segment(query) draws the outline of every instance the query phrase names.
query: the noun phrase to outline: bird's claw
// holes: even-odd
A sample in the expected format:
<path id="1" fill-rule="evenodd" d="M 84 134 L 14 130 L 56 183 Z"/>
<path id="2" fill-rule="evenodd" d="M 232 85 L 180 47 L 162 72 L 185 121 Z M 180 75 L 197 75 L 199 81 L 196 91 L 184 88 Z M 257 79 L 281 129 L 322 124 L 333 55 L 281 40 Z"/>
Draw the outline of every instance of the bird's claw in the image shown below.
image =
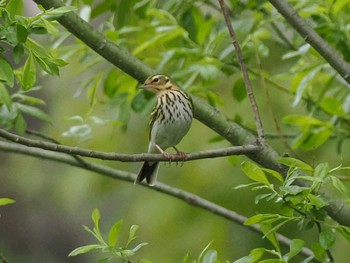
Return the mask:
<path id="1" fill-rule="evenodd" d="M 187 160 L 187 154 L 183 152 L 179 151 L 178 150 L 176 154 L 174 154 L 163 152 L 163 156 L 165 156 L 168 160 L 169 158 L 169 166 L 170 166 L 172 161 L 177 157 L 179 157 L 181 159 L 180 166 L 182 167 L 185 160 Z M 179 162 L 177 159 L 176 162 L 175 160 L 177 166 Z"/>

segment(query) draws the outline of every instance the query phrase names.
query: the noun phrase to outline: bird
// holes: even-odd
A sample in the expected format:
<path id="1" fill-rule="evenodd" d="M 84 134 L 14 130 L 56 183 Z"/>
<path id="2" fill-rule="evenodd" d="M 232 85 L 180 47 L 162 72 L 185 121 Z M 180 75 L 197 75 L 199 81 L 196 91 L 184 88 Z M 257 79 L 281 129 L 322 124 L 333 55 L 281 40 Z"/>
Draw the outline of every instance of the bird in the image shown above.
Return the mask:
<path id="1" fill-rule="evenodd" d="M 184 161 L 187 157 L 185 153 L 178 150 L 176 146 L 188 132 L 191 126 L 193 115 L 193 105 L 191 99 L 185 92 L 180 89 L 178 85 L 167 76 L 159 74 L 155 74 L 148 77 L 144 83 L 140 88 L 156 94 L 156 103 L 151 114 L 148 153 L 161 153 L 170 160 L 175 156 L 172 154 L 165 152 L 166 149 L 171 147 L 175 149 L 176 155 L 181 157 Z M 154 185 L 156 181 L 159 167 L 159 162 L 155 161 L 145 161 L 135 181 L 135 184 L 146 180 L 147 184 Z"/>

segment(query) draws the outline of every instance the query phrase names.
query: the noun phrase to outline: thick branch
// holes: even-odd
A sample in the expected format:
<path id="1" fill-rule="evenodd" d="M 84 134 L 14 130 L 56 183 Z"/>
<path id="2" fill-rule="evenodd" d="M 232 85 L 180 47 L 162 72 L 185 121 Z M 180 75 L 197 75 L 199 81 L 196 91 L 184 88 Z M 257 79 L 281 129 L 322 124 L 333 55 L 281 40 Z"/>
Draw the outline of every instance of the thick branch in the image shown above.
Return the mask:
<path id="1" fill-rule="evenodd" d="M 350 65 L 344 61 L 342 57 L 338 55 L 336 51 L 322 38 L 302 19 L 289 3 L 285 0 L 268 0 L 278 11 L 293 27 L 305 40 L 308 43 L 335 69 L 346 82 L 350 84 Z"/>
<path id="2" fill-rule="evenodd" d="M 155 161 L 169 161 L 168 158 L 161 154 L 152 154 L 148 153 L 136 154 L 124 154 L 112 152 L 104 152 L 81 148 L 68 146 L 60 144 L 27 138 L 5 131 L 7 130 L 0 129 L 0 137 L 19 144 L 51 151 L 64 153 L 72 155 L 77 155 L 85 157 L 96 158 L 104 160 L 111 160 L 125 162 Z M 259 146 L 250 144 L 252 145 L 226 147 L 228 148 L 213 149 L 199 152 L 195 152 L 187 154 L 187 158 L 185 160 L 180 156 L 174 155 L 171 161 L 187 161 L 208 158 L 213 158 L 234 155 L 238 155 L 252 153 L 259 150 Z"/>
<path id="3" fill-rule="evenodd" d="M 54 161 L 67 164 L 94 172 L 112 178 L 130 182 L 134 182 L 136 175 L 134 174 L 119 170 L 99 164 L 95 164 L 80 160 L 78 160 L 71 156 L 64 154 L 25 146 L 18 144 L 0 141 L 0 151 L 11 152 Z M 172 196 L 189 204 L 190 205 L 198 207 L 236 223 L 243 225 L 247 218 L 235 212 L 204 199 L 199 196 L 177 188 L 167 185 L 163 183 L 157 182 L 154 186 L 150 187 L 149 185 L 142 183 L 141 186 L 151 188 L 159 192 Z M 284 236 L 277 233 L 277 237 L 280 243 L 286 246 L 290 246 L 291 240 Z M 252 226 L 247 226 L 249 229 L 262 235 L 263 233 L 257 225 L 250 225 Z M 302 252 L 306 257 L 314 255 L 312 251 L 305 247 L 304 246 Z"/>
<path id="4" fill-rule="evenodd" d="M 153 71 L 122 48 L 116 47 L 114 43 L 105 38 L 103 34 L 95 30 L 86 22 L 73 12 L 70 12 L 59 18 L 59 22 L 63 25 L 73 34 L 80 39 L 104 58 L 142 83 Z M 192 96 L 194 107 L 194 114 L 197 119 L 222 136 L 234 145 L 242 145 L 255 144 L 256 138 L 254 135 L 237 124 L 229 120 L 216 109 L 212 107 L 200 99 Z M 278 163 L 279 156 L 277 152 L 268 145 L 264 144 L 261 151 L 246 155 L 251 159 L 255 161 L 264 167 L 276 170 L 285 176 L 287 171 L 285 167 Z M 330 199 L 330 205 L 326 208 L 330 216 L 341 224 L 350 226 L 350 207 L 341 200 L 333 196 L 331 193 L 325 192 L 325 196 Z M 37 4 L 41 4 L 46 9 L 63 6 L 62 0 L 34 0 Z M 337 207 L 333 210 L 333 205 Z"/>

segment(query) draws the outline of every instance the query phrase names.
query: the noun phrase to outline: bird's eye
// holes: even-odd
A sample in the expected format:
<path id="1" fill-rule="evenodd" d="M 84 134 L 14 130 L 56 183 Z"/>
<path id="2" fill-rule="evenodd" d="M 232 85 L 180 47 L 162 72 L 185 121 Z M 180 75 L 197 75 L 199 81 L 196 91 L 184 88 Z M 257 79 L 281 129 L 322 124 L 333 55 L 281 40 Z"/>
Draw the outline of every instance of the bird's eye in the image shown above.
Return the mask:
<path id="1" fill-rule="evenodd" d="M 151 81 L 154 83 L 158 83 L 159 82 L 159 78 L 155 78 Z"/>

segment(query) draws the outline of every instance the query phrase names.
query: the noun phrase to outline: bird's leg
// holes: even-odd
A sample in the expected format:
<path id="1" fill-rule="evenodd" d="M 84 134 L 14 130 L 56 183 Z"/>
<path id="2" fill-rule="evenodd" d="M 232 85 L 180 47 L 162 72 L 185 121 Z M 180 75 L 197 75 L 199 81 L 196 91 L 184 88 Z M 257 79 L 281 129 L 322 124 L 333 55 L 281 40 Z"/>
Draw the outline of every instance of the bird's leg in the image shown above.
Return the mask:
<path id="1" fill-rule="evenodd" d="M 160 146 L 156 144 L 157 145 L 155 145 L 157 149 L 161 152 L 162 155 L 169 159 L 169 167 L 171 164 L 171 162 L 174 157 L 174 155 L 170 153 L 165 152 Z"/>
<path id="2" fill-rule="evenodd" d="M 172 147 L 176 150 L 177 154 L 175 154 L 181 158 L 181 166 L 182 166 L 184 162 L 187 158 L 187 154 L 184 152 L 180 151 L 174 146 Z"/>

